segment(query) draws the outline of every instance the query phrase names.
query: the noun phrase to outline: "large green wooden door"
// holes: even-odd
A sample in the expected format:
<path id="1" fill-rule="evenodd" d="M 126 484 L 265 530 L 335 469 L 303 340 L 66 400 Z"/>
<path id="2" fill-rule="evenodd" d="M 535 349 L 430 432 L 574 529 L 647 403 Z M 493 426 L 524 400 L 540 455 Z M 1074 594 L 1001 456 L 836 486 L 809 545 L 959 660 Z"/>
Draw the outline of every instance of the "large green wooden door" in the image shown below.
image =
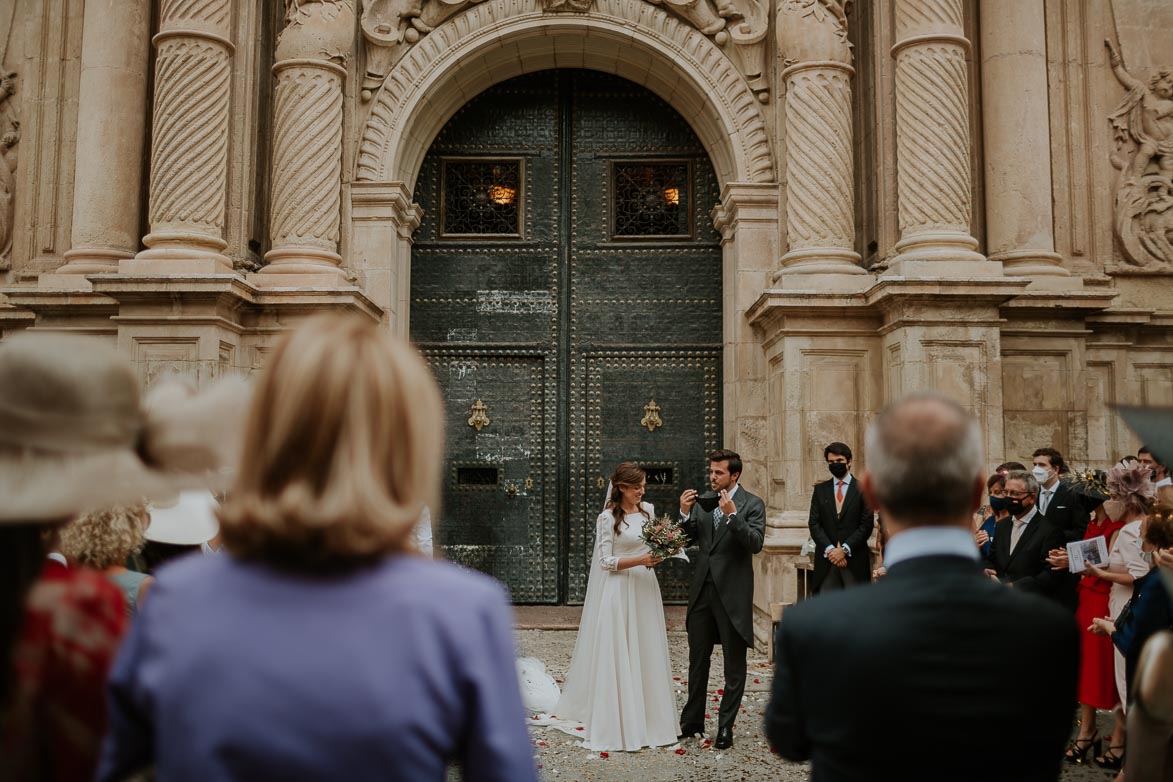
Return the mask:
<path id="1" fill-rule="evenodd" d="M 705 454 L 721 443 L 721 252 L 709 215 L 719 187 L 704 150 L 685 121 L 655 95 L 625 80 L 594 71 L 545 71 L 511 80 L 482 93 L 458 112 L 433 143 L 418 179 L 416 198 L 426 211 L 412 251 L 411 334 L 432 363 L 446 399 L 448 453 L 439 541 L 448 557 L 506 581 L 516 602 L 581 602 L 606 477 L 619 461 L 634 460 L 649 468 L 648 498 L 660 512 L 672 511 L 683 488 L 702 486 L 707 465 Z M 684 601 L 689 565 L 671 561 L 658 570 L 666 602 Z"/>

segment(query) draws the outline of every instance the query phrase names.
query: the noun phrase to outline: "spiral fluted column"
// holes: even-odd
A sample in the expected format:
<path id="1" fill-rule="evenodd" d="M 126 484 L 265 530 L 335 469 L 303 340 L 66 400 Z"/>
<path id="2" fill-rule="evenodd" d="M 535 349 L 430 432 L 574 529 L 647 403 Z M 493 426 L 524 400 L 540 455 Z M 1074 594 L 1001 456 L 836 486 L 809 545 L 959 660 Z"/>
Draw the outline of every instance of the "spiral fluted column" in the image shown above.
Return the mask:
<path id="1" fill-rule="evenodd" d="M 805 6 L 786 3 L 779 5 L 777 24 L 779 47 L 788 65 L 782 74 L 786 92 L 786 221 L 789 250 L 781 259 L 781 267 L 774 277 L 788 287 L 835 287 L 861 285 L 866 272 L 859 266 L 860 256 L 854 249 L 855 239 L 852 102 L 851 81 L 854 73 L 844 14 L 812 14 Z"/>
<path id="2" fill-rule="evenodd" d="M 223 254 L 228 160 L 231 62 L 234 47 L 230 41 L 231 0 L 162 0 L 160 29 L 154 40 L 157 48 L 152 133 L 149 222 L 151 231 L 142 241 L 149 249 L 139 253 L 130 268 L 140 268 L 145 261 L 149 270 L 231 271 L 231 261 Z"/>
<path id="3" fill-rule="evenodd" d="M 966 264 L 986 261 L 976 250 L 978 243 L 970 234 L 972 212 L 971 193 L 971 149 L 967 55 L 971 44 L 964 34 L 962 0 L 895 0 L 896 40 L 892 52 L 895 58 L 898 212 L 901 240 L 894 246 L 898 254 L 891 263 L 892 272 L 951 276 L 969 273 Z"/>
<path id="4" fill-rule="evenodd" d="M 309 274 L 343 277 L 338 249 L 341 205 L 343 90 L 355 20 L 350 2 L 310 2 L 301 2 L 300 10 L 290 17 L 278 43 L 274 73 L 276 78 L 271 197 L 270 248 L 262 275 Z"/>
<path id="5" fill-rule="evenodd" d="M 141 172 L 146 133 L 147 88 L 150 47 L 151 0 L 123 0 L 92 8 L 84 16 L 78 108 L 78 126 L 70 250 L 64 253 L 65 264 L 56 271 L 83 285 L 88 284 L 79 275 L 117 271 L 120 260 L 133 258 L 139 244 Z"/>

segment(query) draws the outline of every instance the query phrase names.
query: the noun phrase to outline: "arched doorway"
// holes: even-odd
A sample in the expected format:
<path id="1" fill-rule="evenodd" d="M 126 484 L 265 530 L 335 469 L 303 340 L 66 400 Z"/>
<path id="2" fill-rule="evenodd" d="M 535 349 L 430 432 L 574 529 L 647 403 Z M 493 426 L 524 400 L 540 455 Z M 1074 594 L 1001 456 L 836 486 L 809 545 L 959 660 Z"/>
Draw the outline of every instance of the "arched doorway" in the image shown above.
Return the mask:
<path id="1" fill-rule="evenodd" d="M 633 459 L 649 468 L 649 499 L 660 512 L 672 511 L 683 488 L 702 486 L 707 452 L 721 443 L 722 263 L 720 241 L 710 218 L 720 187 L 702 144 L 682 117 L 647 89 L 613 75 L 579 69 L 535 72 L 503 82 L 482 93 L 457 112 L 431 144 L 416 183 L 415 199 L 425 210 L 411 253 L 410 332 L 435 369 L 446 400 L 448 448 L 440 542 L 449 557 L 505 580 L 518 603 L 581 602 L 606 476 L 618 461 Z M 666 601 L 684 600 L 688 565 L 671 561 L 659 571 Z"/>

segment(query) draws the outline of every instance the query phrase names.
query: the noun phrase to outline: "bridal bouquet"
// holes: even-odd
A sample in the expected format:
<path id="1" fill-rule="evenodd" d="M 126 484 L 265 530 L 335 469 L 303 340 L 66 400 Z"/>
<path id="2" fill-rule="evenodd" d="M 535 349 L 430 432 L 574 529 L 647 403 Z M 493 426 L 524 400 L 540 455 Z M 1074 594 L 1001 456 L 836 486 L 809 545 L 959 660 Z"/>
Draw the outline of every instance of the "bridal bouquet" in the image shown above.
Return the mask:
<path id="1" fill-rule="evenodd" d="M 658 558 L 666 559 L 682 555 L 683 550 L 687 545 L 689 540 L 677 521 L 667 514 L 658 519 L 652 519 L 644 523 L 641 538 L 649 548 L 652 554 Z"/>

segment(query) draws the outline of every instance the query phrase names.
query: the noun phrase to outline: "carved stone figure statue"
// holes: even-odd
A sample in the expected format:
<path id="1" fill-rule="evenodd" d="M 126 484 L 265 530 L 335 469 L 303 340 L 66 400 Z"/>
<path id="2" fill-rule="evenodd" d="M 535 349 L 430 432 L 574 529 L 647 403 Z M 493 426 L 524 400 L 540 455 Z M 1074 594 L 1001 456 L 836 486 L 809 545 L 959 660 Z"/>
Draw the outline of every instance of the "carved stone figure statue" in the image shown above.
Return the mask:
<path id="1" fill-rule="evenodd" d="M 1109 120 L 1114 132 L 1117 152 L 1112 156 L 1113 165 L 1121 171 L 1116 197 L 1115 230 L 1129 264 L 1148 267 L 1173 265 L 1173 123 L 1173 69 L 1159 69 L 1147 83 L 1133 76 L 1125 67 L 1120 52 L 1107 40 L 1111 66 L 1118 80 L 1129 92 Z"/>
<path id="2" fill-rule="evenodd" d="M 15 171 L 17 160 L 15 148 L 20 138 L 20 126 L 11 99 L 15 92 L 15 82 L 17 74 L 13 72 L 5 73 L 0 72 L 0 269 L 5 269 L 9 267 L 13 239 L 15 210 Z"/>

